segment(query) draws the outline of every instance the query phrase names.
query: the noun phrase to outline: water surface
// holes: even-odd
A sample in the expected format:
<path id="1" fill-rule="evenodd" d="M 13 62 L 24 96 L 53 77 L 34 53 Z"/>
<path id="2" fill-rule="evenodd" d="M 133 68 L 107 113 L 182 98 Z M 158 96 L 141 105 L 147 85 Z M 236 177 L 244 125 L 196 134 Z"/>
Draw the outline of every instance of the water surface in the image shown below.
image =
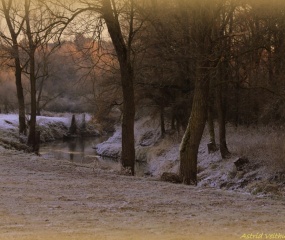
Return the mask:
<path id="1" fill-rule="evenodd" d="M 40 150 L 40 154 L 46 157 L 51 157 L 57 159 L 63 159 L 68 160 L 72 162 L 79 163 L 89 163 L 93 162 L 92 157 L 97 157 L 96 151 L 93 147 L 102 142 L 108 139 L 108 136 L 104 136 L 102 137 L 90 137 L 76 138 L 65 140 L 49 142 L 49 143 L 42 144 Z"/>
<path id="2" fill-rule="evenodd" d="M 47 143 L 42 144 L 40 148 L 40 154 L 46 158 L 62 160 L 67 160 L 74 163 L 81 164 L 87 164 L 94 163 L 94 159 L 97 158 L 100 162 L 100 167 L 112 169 L 118 169 L 118 159 L 104 158 L 97 155 L 94 147 L 98 144 L 102 142 L 107 140 L 110 136 L 103 136 L 99 137 L 88 137 L 76 138 L 65 140 L 59 140 Z M 147 164 L 145 163 L 136 162 L 135 167 L 135 171 L 137 176 L 144 176 L 147 171 Z"/>

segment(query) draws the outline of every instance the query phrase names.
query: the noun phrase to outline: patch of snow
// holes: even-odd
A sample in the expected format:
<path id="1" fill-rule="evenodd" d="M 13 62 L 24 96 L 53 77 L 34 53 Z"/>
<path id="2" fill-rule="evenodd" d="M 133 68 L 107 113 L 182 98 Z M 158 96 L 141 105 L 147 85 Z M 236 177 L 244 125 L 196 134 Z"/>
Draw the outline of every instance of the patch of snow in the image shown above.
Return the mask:
<path id="1" fill-rule="evenodd" d="M 149 172 L 154 176 L 158 176 L 162 175 L 163 172 L 169 172 L 178 173 L 179 165 L 179 143 L 173 143 L 170 135 L 165 138 L 156 145 L 148 152 L 147 161 L 149 165 Z"/>
<path id="2" fill-rule="evenodd" d="M 274 191 L 282 188 L 281 184 L 285 174 L 273 175 L 276 178 L 281 179 L 277 185 L 272 186 L 272 173 L 269 173 L 268 168 L 264 167 L 255 155 L 245 154 L 249 159 L 249 163 L 243 171 L 238 171 L 234 163 L 238 157 L 243 157 L 244 155 L 237 151 L 232 151 L 231 156 L 226 159 L 222 159 L 220 152 L 208 153 L 209 134 L 206 128 L 201 141 L 198 154 L 198 186 L 203 187 L 210 187 L 247 192 L 262 194 L 267 191 Z M 135 137 L 136 161 L 147 163 L 146 174 L 157 177 L 161 176 L 164 172 L 170 172 L 178 174 L 180 165 L 179 158 L 179 148 L 182 136 L 176 133 L 171 135 L 167 134 L 162 139 L 160 133 L 159 122 L 147 117 L 142 118 L 135 122 Z M 116 132 L 107 141 L 97 145 L 97 152 L 101 155 L 113 156 L 119 159 L 121 152 L 121 128 L 117 127 Z M 239 133 L 232 132 L 229 138 L 240 138 Z M 231 151 L 231 144 L 229 146 Z"/>
<path id="3" fill-rule="evenodd" d="M 119 158 L 121 154 L 121 145 L 122 137 L 121 130 L 118 126 L 116 129 L 116 130 L 112 136 L 104 142 L 96 145 L 95 147 L 97 154 L 102 156 L 114 158 Z"/>
<path id="4" fill-rule="evenodd" d="M 135 122 L 135 140 L 136 156 L 136 160 L 140 162 L 147 162 L 148 166 L 147 173 L 148 173 L 154 176 L 160 176 L 163 172 L 167 171 L 177 173 L 179 164 L 179 141 L 177 142 L 173 140 L 173 136 L 168 136 L 161 140 L 161 137 L 159 125 L 159 121 L 153 119 L 149 117 L 144 117 Z M 121 127 L 117 125 L 116 130 L 112 136 L 106 141 L 95 146 L 97 154 L 102 156 L 115 158 L 119 158 L 121 154 L 121 146 L 122 136 Z"/>
<path id="5" fill-rule="evenodd" d="M 19 123 L 19 118 L 17 114 L 0 114 L 0 128 L 3 129 L 14 129 L 18 127 Z M 66 126 L 69 126 L 70 122 L 70 119 L 66 117 L 53 117 L 41 116 L 37 116 L 37 124 L 41 126 L 45 126 L 49 124 L 56 123 L 62 123 Z M 12 124 L 7 123 L 7 121 L 11 123 Z"/>
<path id="6" fill-rule="evenodd" d="M 37 128 L 41 133 L 40 137 L 42 142 L 52 141 L 58 139 L 62 138 L 67 132 L 70 125 L 71 124 L 72 114 L 56 114 L 56 116 L 52 116 L 52 114 L 48 112 L 48 116 L 36 116 L 37 122 Z M 16 142 L 22 142 L 22 143 L 27 141 L 27 136 L 23 136 L 18 133 L 19 120 L 17 114 L 0 114 L 0 127 L 1 137 L 9 141 Z M 95 136 L 100 135 L 100 131 L 92 124 L 87 124 L 91 119 L 91 114 L 85 114 L 85 120 L 86 126 L 85 133 L 86 135 L 90 134 L 90 136 Z M 78 126 L 82 125 L 83 119 L 83 114 L 75 114 Z"/>
<path id="7" fill-rule="evenodd" d="M 135 141 L 136 145 L 145 145 L 149 146 L 154 144 L 155 143 L 159 140 L 161 135 L 160 132 L 160 125 L 159 121 L 155 118 L 148 117 L 144 117 L 136 121 L 135 124 L 134 130 L 135 134 Z"/>
<path id="8" fill-rule="evenodd" d="M 16 114 L 0 114 L 0 128 L 2 129 L 6 129 L 6 130 L 10 129 L 14 129 L 18 127 L 18 115 Z M 11 124 L 7 123 L 6 121 L 13 123 Z"/>
<path id="9" fill-rule="evenodd" d="M 146 118 L 139 119 L 139 120 L 135 122 L 135 144 L 138 148 L 139 146 L 144 144 L 141 143 L 145 143 L 147 142 L 146 146 L 150 146 L 152 145 L 158 141 L 160 137 L 160 133 L 157 129 L 157 125 L 155 120 L 151 119 L 150 117 L 146 117 Z M 98 154 L 103 156 L 115 158 L 119 158 L 121 154 L 121 150 L 122 134 L 121 126 L 117 126 L 115 131 L 113 135 L 106 141 L 102 143 L 96 145 L 95 148 Z M 147 138 L 146 139 L 146 135 L 151 136 Z"/>
<path id="10" fill-rule="evenodd" d="M 59 123 L 63 123 L 66 127 L 70 126 L 70 122 L 71 120 L 69 118 L 65 117 L 51 117 L 41 116 L 37 116 L 37 124 L 40 126 L 45 126 L 49 124 Z"/>

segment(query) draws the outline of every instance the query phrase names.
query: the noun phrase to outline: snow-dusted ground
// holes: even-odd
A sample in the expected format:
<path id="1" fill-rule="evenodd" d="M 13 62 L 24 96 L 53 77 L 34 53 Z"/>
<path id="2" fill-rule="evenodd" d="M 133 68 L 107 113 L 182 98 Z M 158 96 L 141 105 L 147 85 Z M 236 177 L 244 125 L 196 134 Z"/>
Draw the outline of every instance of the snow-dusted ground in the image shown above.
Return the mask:
<path id="1" fill-rule="evenodd" d="M 250 161 L 247 170 L 237 171 L 233 163 L 240 152 L 235 149 L 231 158 L 222 160 L 219 153 L 207 154 L 207 134 L 203 137 L 199 152 L 199 183 L 197 187 L 173 184 L 159 181 L 159 177 L 164 171 L 177 173 L 179 168 L 178 153 L 181 136 L 176 134 L 167 135 L 164 139 L 160 139 L 158 123 L 148 118 L 136 123 L 136 141 L 137 161 L 148 161 L 149 171 L 154 177 L 133 177 L 120 175 L 119 169 L 113 169 L 99 164 L 76 164 L 63 160 L 41 157 L 0 147 L 0 240 L 17 239 L 37 240 L 46 239 L 103 239 L 112 240 L 169 239 L 206 240 L 239 239 L 247 234 L 249 240 L 261 233 L 263 239 L 275 239 L 274 236 L 285 236 L 284 221 L 285 204 L 284 200 L 284 180 L 281 175 L 274 176 L 274 168 L 269 171 L 260 161 L 262 154 L 252 155 L 246 148 L 242 152 L 247 153 Z M 17 117 L 12 115 L 0 115 L 0 133 L 6 137 L 12 136 L 17 139 Z M 113 151 L 117 145 L 115 153 L 120 155 L 120 129 L 106 143 L 98 145 L 98 150 Z M 41 126 L 69 124 L 71 118 L 48 118 L 38 119 Z M 240 138 L 236 130 L 230 128 L 229 144 L 240 142 Z M 249 145 L 246 138 L 241 137 L 244 144 Z M 259 146 L 255 141 L 255 150 Z"/>
<path id="2" fill-rule="evenodd" d="M 37 116 L 37 126 L 41 133 L 40 138 L 41 136 L 41 142 L 46 142 L 53 141 L 57 139 L 61 139 L 65 135 L 66 135 L 70 126 L 72 117 L 72 113 L 68 113 L 64 114 L 60 114 L 61 116 Z M 0 137 L 4 137 L 6 140 L 17 141 L 19 140 L 18 129 L 18 114 L 0 114 Z M 97 126 L 88 123 L 91 119 L 91 115 L 87 114 L 84 114 L 85 116 L 86 127 L 85 134 L 88 135 L 93 136 L 101 134 L 100 130 L 96 129 Z M 82 123 L 83 119 L 83 114 L 77 114 L 76 113 L 76 118 L 77 126 L 80 127 Z M 24 135 L 19 137 L 24 141 L 27 139 Z"/>
<path id="3" fill-rule="evenodd" d="M 0 114 L 0 129 L 6 129 L 4 130 L 12 129 L 16 129 L 18 126 L 18 115 L 14 114 Z"/>
<path id="4" fill-rule="evenodd" d="M 67 117 L 55 117 L 41 116 L 37 116 L 37 125 L 40 130 L 41 134 L 41 141 L 43 142 L 52 141 L 56 139 L 61 138 L 67 131 L 71 121 L 71 116 Z M 21 139 L 24 143 L 26 140 L 26 136 L 19 136 L 18 131 L 18 114 L 0 114 L 0 137 L 1 137 L 7 140 L 17 142 Z"/>
<path id="5" fill-rule="evenodd" d="M 0 148 L 0 240 L 31 240 L 55 239 L 94 240 L 155 240 L 160 239 L 171 240 L 238 240 L 245 234 L 263 234 L 265 240 L 265 234 L 276 234 L 285 235 L 284 222 L 285 203 L 283 197 L 261 197 L 205 187 L 197 187 L 180 185 L 157 181 L 149 178 L 142 178 L 119 175 L 113 172 L 98 170 L 93 171 L 91 166 L 76 166 L 67 161 L 49 160 L 33 155 L 6 149 Z"/>
<path id="6" fill-rule="evenodd" d="M 18 128 L 18 115 L 16 114 L 0 114 L 0 129 L 14 129 Z M 61 123 L 65 125 L 66 127 L 70 125 L 70 118 L 66 117 L 53 117 L 41 116 L 37 116 L 37 123 L 41 126 L 42 126 L 55 123 Z"/>
<path id="7" fill-rule="evenodd" d="M 169 165 L 173 165 L 177 163 L 178 159 L 178 152 L 179 146 L 178 142 L 173 141 L 168 138 L 162 141 L 160 133 L 159 122 L 149 117 L 147 117 L 136 121 L 135 126 L 135 134 L 136 156 L 136 160 L 140 162 L 147 162 L 149 166 L 148 173 L 151 173 L 151 175 L 156 176 L 160 175 L 166 170 L 170 170 Z M 118 126 L 114 134 L 106 141 L 100 144 L 96 145 L 97 154 L 109 157 L 119 158 L 121 154 L 121 128 L 122 127 Z M 171 138 L 173 139 L 173 135 Z"/>
<path id="8" fill-rule="evenodd" d="M 207 129 L 206 129 L 200 145 L 198 157 L 198 173 L 199 186 L 220 188 L 245 192 L 262 195 L 262 194 L 273 195 L 277 194 L 285 196 L 285 166 L 281 164 L 283 156 L 275 156 L 278 152 L 279 143 L 272 144 L 273 140 L 277 137 L 271 133 L 271 139 L 267 139 L 269 144 L 264 144 L 265 138 L 263 139 L 261 130 L 248 129 L 246 131 L 229 127 L 229 147 L 231 151 L 231 145 L 235 146 L 230 157 L 226 159 L 222 159 L 219 151 L 209 154 L 207 146 L 209 140 Z M 136 157 L 137 161 L 147 162 L 148 166 L 147 174 L 155 177 L 159 177 L 165 172 L 179 173 L 179 150 L 182 134 L 174 133 L 167 135 L 161 140 L 160 135 L 159 122 L 148 117 L 137 121 L 135 127 Z M 97 152 L 102 155 L 119 158 L 121 151 L 121 130 L 119 126 L 115 133 L 107 141 L 97 145 Z M 249 161 L 242 171 L 238 171 L 234 163 L 239 157 L 247 157 Z M 272 167 L 277 161 L 274 157 L 280 159 L 280 166 Z M 242 150 L 245 144 L 250 150 L 246 151 Z M 262 161 L 264 154 L 268 155 L 267 159 Z M 263 144 L 263 150 L 262 148 L 258 145 Z M 248 132 L 252 135 L 248 138 Z M 270 134 L 267 132 L 267 138 Z M 282 140 L 279 136 L 279 142 Z"/>
<path id="9" fill-rule="evenodd" d="M 285 168 L 284 159 L 285 155 L 282 146 L 280 151 L 280 143 L 284 142 L 285 136 L 274 130 L 269 130 L 265 128 L 255 129 L 236 129 L 229 126 L 228 143 L 230 150 L 234 147 L 231 157 L 223 160 L 218 152 L 209 154 L 207 148 L 208 139 L 207 128 L 200 144 L 198 159 L 198 173 L 199 186 L 220 188 L 224 189 L 241 191 L 260 195 L 264 194 L 271 195 L 285 195 Z M 148 117 L 144 117 L 136 121 L 135 128 L 136 160 L 148 164 L 142 170 L 147 175 L 159 177 L 165 172 L 179 173 L 179 147 L 181 140 L 182 134 L 174 133 L 167 135 L 162 139 L 160 135 L 159 120 Z M 61 117 L 53 117 L 41 116 L 36 118 L 41 131 L 41 140 L 44 142 L 62 137 L 67 130 L 71 120 L 71 114 Z M 99 155 L 107 156 L 115 158 L 119 158 L 121 153 L 121 128 L 118 126 L 116 131 L 107 141 L 97 145 L 96 148 Z M 0 131 L 1 137 L 12 138 L 17 139 L 18 116 L 14 114 L 6 115 L 0 113 Z M 249 160 L 249 164 L 241 171 L 238 171 L 234 163 L 238 157 L 246 156 Z M 82 115 L 77 115 L 77 123 L 82 119 Z M 113 163 L 115 172 L 119 166 Z M 90 120 L 90 116 L 87 115 L 86 120 Z"/>

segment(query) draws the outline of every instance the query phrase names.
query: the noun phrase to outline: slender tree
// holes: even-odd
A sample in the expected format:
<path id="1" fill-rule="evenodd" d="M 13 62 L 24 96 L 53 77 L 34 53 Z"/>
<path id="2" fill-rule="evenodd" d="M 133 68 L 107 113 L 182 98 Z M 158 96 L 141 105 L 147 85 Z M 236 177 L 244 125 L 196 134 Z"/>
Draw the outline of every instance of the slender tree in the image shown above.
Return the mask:
<path id="1" fill-rule="evenodd" d="M 195 55 L 197 59 L 196 66 L 195 86 L 194 95 L 191 113 L 186 131 L 184 134 L 180 147 L 180 174 L 182 181 L 186 184 L 197 184 L 197 160 L 198 150 L 207 119 L 208 101 L 210 78 L 212 64 L 210 60 L 213 50 L 212 37 L 216 14 L 215 3 L 216 1 L 211 4 L 215 4 L 210 9 L 206 2 L 208 1 L 201 1 L 193 3 L 192 7 L 192 19 L 191 23 L 192 33 L 192 39 L 194 40 L 196 47 Z"/>
<path id="2" fill-rule="evenodd" d="M 51 15 L 49 9 L 38 1 L 29 0 L 25 0 L 24 9 L 25 9 L 25 13 L 24 17 L 25 21 L 25 27 L 23 31 L 25 39 L 23 47 L 28 56 L 29 63 L 27 66 L 26 73 L 28 74 L 30 83 L 31 111 L 30 123 L 29 130 L 28 141 L 28 145 L 31 146 L 34 151 L 37 151 L 38 141 L 39 141 L 38 136 L 39 135 L 36 130 L 37 101 L 37 89 L 36 82 L 37 78 L 36 59 L 36 53 L 37 49 L 46 47 L 49 42 L 54 43 L 54 47 L 50 51 L 54 50 L 60 44 L 55 44 L 64 29 L 65 24 L 60 17 L 56 17 Z"/>
<path id="3" fill-rule="evenodd" d="M 14 60 L 15 78 L 17 93 L 18 104 L 19 120 L 19 133 L 25 135 L 27 130 L 25 112 L 25 102 L 23 90 L 22 79 L 22 75 L 23 65 L 24 65 L 21 61 L 19 43 L 19 37 L 23 28 L 25 21 L 26 20 L 19 15 L 21 6 L 17 5 L 17 0 L 1 0 L 2 6 L 2 11 L 9 31 L 10 37 L 6 36 L 2 31 L 0 36 L 12 47 L 12 53 L 11 57 Z"/>
<path id="4" fill-rule="evenodd" d="M 135 31 L 135 11 L 134 0 L 129 0 L 124 4 L 127 4 L 129 9 L 128 14 L 128 19 L 127 36 L 123 34 L 122 24 L 127 22 L 120 23 L 120 13 L 116 2 L 112 0 L 102 0 L 102 15 L 105 21 L 116 52 L 120 68 L 123 97 L 123 108 L 122 131 L 122 152 L 121 161 L 124 168 L 130 169 L 132 174 L 134 175 L 135 169 L 134 170 L 135 157 L 134 134 L 135 101 L 134 96 L 134 65 L 132 53 L 132 47 L 137 28 Z"/>

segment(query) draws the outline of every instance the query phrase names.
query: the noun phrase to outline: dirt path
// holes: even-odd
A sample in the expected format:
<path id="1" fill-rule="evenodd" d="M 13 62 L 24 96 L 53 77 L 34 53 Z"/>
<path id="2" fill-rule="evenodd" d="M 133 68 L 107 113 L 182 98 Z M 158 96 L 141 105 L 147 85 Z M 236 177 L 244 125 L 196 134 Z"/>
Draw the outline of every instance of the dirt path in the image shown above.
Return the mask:
<path id="1" fill-rule="evenodd" d="M 0 154 L 0 239 L 27 239 L 31 240 L 38 239 L 107 239 L 135 239 L 186 239 L 242 239 L 243 234 L 263 234 L 262 238 L 266 239 L 266 234 L 283 234 L 285 239 L 285 225 L 284 221 L 285 205 L 284 199 L 277 199 L 259 198 L 246 194 L 226 192 L 221 190 L 208 189 L 167 183 L 141 178 L 121 176 L 114 173 L 94 172 L 89 168 L 71 166 L 67 162 L 55 160 L 46 160 L 42 158 L 17 152 L 1 149 Z"/>

